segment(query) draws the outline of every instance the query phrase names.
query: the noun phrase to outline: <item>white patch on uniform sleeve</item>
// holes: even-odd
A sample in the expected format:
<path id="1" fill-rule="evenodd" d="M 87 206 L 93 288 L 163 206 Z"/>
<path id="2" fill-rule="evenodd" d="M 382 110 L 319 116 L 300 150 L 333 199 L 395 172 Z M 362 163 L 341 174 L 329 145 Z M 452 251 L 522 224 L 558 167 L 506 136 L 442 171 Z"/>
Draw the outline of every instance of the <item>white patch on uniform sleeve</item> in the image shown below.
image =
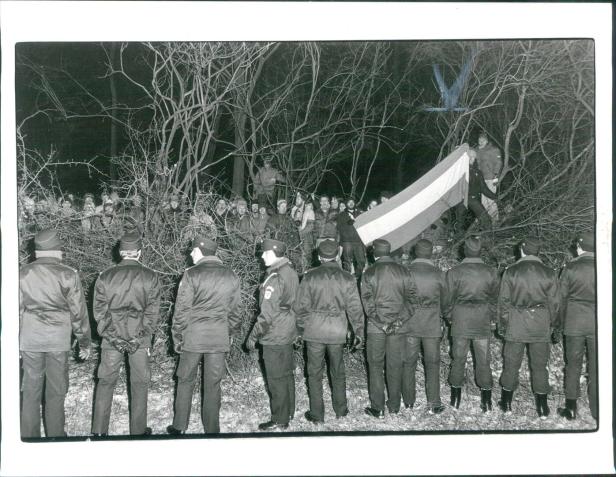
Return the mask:
<path id="1" fill-rule="evenodd" d="M 264 299 L 268 300 L 271 296 L 274 289 L 272 286 L 267 286 L 265 290 L 264 297 Z"/>

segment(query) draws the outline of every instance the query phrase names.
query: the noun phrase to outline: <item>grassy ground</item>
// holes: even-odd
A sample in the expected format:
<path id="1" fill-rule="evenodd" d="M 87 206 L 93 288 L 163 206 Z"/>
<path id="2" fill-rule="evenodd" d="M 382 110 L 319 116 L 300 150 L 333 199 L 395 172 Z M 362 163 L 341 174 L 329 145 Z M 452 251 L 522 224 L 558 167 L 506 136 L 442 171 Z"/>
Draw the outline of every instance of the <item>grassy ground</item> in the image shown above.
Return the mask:
<path id="1" fill-rule="evenodd" d="M 289 432 L 426 431 L 465 431 L 594 430 L 597 424 L 590 415 L 586 396 L 579 400 L 578 419 L 570 422 L 556 415 L 556 408 L 564 403 L 562 374 L 562 346 L 556 345 L 552 350 L 550 365 L 550 381 L 553 391 L 549 396 L 550 416 L 544 420 L 538 419 L 534 406 L 534 401 L 530 388 L 528 366 L 525 358 L 520 375 L 520 387 L 514 397 L 512 414 L 504 415 L 495 407 L 501 391 L 499 385 L 494 388 L 494 412 L 481 413 L 479 391 L 473 381 L 470 357 L 467 366 L 467 384 L 463 391 L 461 408 L 456 410 L 447 405 L 445 412 L 435 417 L 427 413 L 423 381 L 423 366 L 419 364 L 417 372 L 417 401 L 413 410 L 403 410 L 397 415 L 388 415 L 380 421 L 363 414 L 363 408 L 369 404 L 364 358 L 358 354 L 345 356 L 347 375 L 347 394 L 350 413 L 346 418 L 336 420 L 332 409 L 329 387 L 324 385 L 324 395 L 326 406 L 326 423 L 316 426 L 304 420 L 303 414 L 309 407 L 302 362 L 298 361 L 295 377 L 297 402 L 295 419 L 291 423 Z M 221 413 L 221 431 L 225 433 L 248 433 L 257 431 L 258 424 L 269 419 L 269 403 L 263 378 L 257 363 L 257 356 L 254 352 L 247 361 L 253 360 L 253 366 L 244 364 L 241 369 L 233 369 L 223 382 L 223 395 Z M 70 388 L 66 401 L 67 431 L 70 436 L 87 436 L 90 432 L 95 373 L 97 358 L 85 363 L 71 363 Z M 164 434 L 173 417 L 174 373 L 175 360 L 160 355 L 152 361 L 152 377 L 148 404 L 149 422 L 154 434 Z M 128 435 L 128 402 L 125 374 L 122 370 L 116 389 L 111 413 L 110 435 Z M 447 404 L 450 389 L 446 382 L 449 360 L 447 342 L 442 342 L 441 399 Z M 188 433 L 202 433 L 199 410 L 201 397 L 200 392 L 194 392 L 193 405 Z M 495 341 L 492 345 L 494 383 L 498 383 L 501 370 L 501 342 Z"/>

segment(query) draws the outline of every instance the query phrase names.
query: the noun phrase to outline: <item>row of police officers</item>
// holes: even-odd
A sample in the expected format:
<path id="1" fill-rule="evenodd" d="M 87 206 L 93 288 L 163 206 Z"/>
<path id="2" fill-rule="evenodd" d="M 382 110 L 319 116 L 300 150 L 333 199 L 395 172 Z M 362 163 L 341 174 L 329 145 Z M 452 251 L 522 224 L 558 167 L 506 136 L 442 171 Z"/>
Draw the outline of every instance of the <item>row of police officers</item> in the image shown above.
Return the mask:
<path id="1" fill-rule="evenodd" d="M 439 414 L 445 409 L 440 396 L 441 343 L 445 323 L 450 326 L 453 358 L 448 380 L 451 387 L 450 405 L 459 409 L 468 353 L 473 347 L 476 383 L 481 391 L 481 411 L 492 411 L 492 379 L 490 339 L 494 329 L 505 339 L 499 408 L 510 413 L 523 355 L 528 347 L 532 383 L 538 416 L 548 416 L 548 362 L 551 342 L 565 335 L 565 404 L 557 413 L 568 419 L 576 419 L 583 355 L 588 354 L 588 389 L 591 415 L 597 419 L 597 375 L 594 235 L 586 233 L 576 239 L 577 257 L 565 266 L 559 275 L 539 259 L 540 241 L 530 236 L 521 243 L 519 260 L 506 269 L 502 277 L 480 258 L 481 240 L 472 236 L 465 241 L 463 261 L 444 274 L 432 260 L 432 243 L 424 239 L 415 244 L 415 259 L 407 268 L 390 258 L 390 243 L 377 239 L 373 245 L 374 262 L 364 273 L 358 290 L 356 278 L 338 265 L 339 245 L 331 239 L 318 244 L 319 266 L 308 271 L 301 281 L 285 255 L 285 243 L 270 239 L 264 240 L 262 258 L 268 269 L 259 290 L 260 312 L 247 337 L 240 336 L 241 284 L 236 274 L 216 256 L 217 244 L 207 237 L 196 237 L 192 244 L 191 257 L 194 265 L 185 271 L 178 288 L 172 324 L 174 351 L 179 354 L 174 419 L 166 432 L 181 435 L 188 428 L 193 390 L 202 364 L 204 396 L 201 415 L 205 433 L 220 433 L 221 382 L 226 372 L 225 357 L 234 341 L 242 339 L 249 350 L 261 343 L 272 417 L 258 426 L 260 430 L 286 429 L 295 415 L 294 346 L 306 346 L 309 406 L 303 417 L 315 425 L 324 422 L 323 379 L 327 361 L 331 378 L 333 410 L 337 419 L 348 415 L 343 349 L 350 337 L 354 349 L 366 349 L 370 403 L 364 412 L 377 419 L 415 405 L 417 361 L 423 353 L 428 413 Z M 78 342 L 80 358 L 87 359 L 90 354 L 90 331 L 86 303 L 77 271 L 62 263 L 62 245 L 55 230 L 47 229 L 35 235 L 35 259 L 20 270 L 20 349 L 23 369 L 22 388 L 21 433 L 24 438 L 39 437 L 43 389 L 46 437 L 64 436 L 64 399 L 68 389 L 68 361 L 72 333 Z M 93 313 L 102 341 L 92 425 L 93 436 L 108 435 L 112 397 L 122 363 L 128 357 L 130 372 L 130 434 L 147 435 L 153 431 L 147 425 L 147 404 L 152 336 L 160 320 L 160 287 L 158 274 L 141 263 L 141 237 L 129 232 L 120 241 L 121 262 L 100 273 L 94 288 Z"/>

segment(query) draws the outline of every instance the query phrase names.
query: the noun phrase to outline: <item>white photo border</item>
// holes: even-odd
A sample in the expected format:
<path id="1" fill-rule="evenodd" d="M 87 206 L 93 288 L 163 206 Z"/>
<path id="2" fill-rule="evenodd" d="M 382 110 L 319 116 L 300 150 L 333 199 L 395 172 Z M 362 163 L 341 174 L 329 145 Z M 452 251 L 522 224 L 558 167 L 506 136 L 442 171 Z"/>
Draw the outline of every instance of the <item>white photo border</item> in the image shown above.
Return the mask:
<path id="1" fill-rule="evenodd" d="M 614 473 L 612 353 L 612 282 L 611 269 L 612 183 L 612 5 L 608 3 L 383 3 L 175 2 L 28 2 L 6 1 L 0 2 L 0 22 L 2 47 L 1 110 L 2 129 L 1 200 L 2 259 L 1 414 L 1 475 L 210 475 L 371 474 Z M 16 201 L 15 44 L 19 42 L 82 41 L 145 41 L 368 40 L 475 39 L 542 38 L 592 38 L 596 45 L 596 159 L 599 386 L 600 390 L 600 429 L 590 433 L 391 435 L 128 441 L 22 443 L 19 434 L 18 279 Z"/>

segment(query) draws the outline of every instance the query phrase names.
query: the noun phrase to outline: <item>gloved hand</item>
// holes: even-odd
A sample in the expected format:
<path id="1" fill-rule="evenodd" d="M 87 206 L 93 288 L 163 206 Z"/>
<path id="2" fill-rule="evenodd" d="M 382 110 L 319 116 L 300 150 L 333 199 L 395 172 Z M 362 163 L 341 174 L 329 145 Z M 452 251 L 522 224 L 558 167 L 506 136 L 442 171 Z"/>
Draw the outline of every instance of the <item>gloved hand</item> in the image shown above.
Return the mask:
<path id="1" fill-rule="evenodd" d="M 180 354 L 182 354 L 182 342 L 176 341 L 174 341 L 174 349 L 175 353 Z"/>
<path id="2" fill-rule="evenodd" d="M 504 338 L 506 334 L 506 326 L 502 325 L 497 325 L 497 334 L 502 337 Z"/>
<path id="3" fill-rule="evenodd" d="M 352 351 L 353 352 L 360 350 L 364 349 L 363 340 L 360 336 L 355 336 L 353 344 Z"/>
<path id="4" fill-rule="evenodd" d="M 130 354 L 134 354 L 139 348 L 140 343 L 138 339 L 134 338 L 133 338 L 127 342 L 126 351 Z"/>
<path id="5" fill-rule="evenodd" d="M 293 343 L 293 346 L 297 349 L 301 348 L 303 344 L 303 338 L 301 335 L 296 337 Z"/>
<path id="6" fill-rule="evenodd" d="M 401 324 L 400 320 L 397 320 L 393 322 L 388 324 L 383 327 L 383 330 L 387 336 L 388 335 L 395 334 L 399 328 L 400 328 Z"/>
<path id="7" fill-rule="evenodd" d="M 248 351 L 251 351 L 255 349 L 257 341 L 258 338 L 257 338 L 256 334 L 253 328 L 253 330 L 249 335 L 246 340 L 245 345 Z"/>
<path id="8" fill-rule="evenodd" d="M 563 333 L 562 329 L 554 328 L 551 333 L 551 339 L 553 344 L 557 344 L 561 342 L 563 338 Z"/>
<path id="9" fill-rule="evenodd" d="M 91 351 L 90 347 L 83 347 L 85 348 L 80 348 L 79 353 L 79 357 L 80 359 L 85 361 L 85 360 L 89 359 L 90 355 L 91 355 Z"/>
<path id="10" fill-rule="evenodd" d="M 118 337 L 114 338 L 110 338 L 109 340 L 113 347 L 118 351 L 122 353 L 127 352 L 128 346 L 128 342 L 121 338 L 116 338 Z"/>

